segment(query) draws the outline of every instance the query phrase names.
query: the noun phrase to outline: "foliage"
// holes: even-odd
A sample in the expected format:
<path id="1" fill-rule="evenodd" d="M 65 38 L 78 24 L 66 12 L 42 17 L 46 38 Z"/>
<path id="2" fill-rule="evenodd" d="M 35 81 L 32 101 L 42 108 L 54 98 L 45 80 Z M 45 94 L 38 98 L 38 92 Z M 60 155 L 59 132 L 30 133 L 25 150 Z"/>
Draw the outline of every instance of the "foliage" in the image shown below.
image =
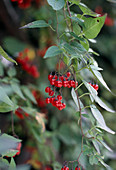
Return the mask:
<path id="1" fill-rule="evenodd" d="M 114 95 L 106 83 L 100 71 L 102 70 L 95 59 L 100 54 L 90 47 L 97 47 L 97 45 L 91 42 L 95 42 L 94 38 L 98 37 L 107 17 L 106 13 L 102 15 L 94 12 L 83 3 L 78 0 L 49 0 L 43 5 L 40 3 L 39 11 L 35 8 L 31 7 L 25 11 L 24 16 L 28 15 L 32 17 L 31 21 L 24 20 L 21 24 L 20 31 L 34 35 L 34 31 L 38 30 L 34 38 L 40 43 L 35 48 L 33 43 L 25 43 L 13 37 L 6 37 L 3 42 L 3 46 L 5 50 L 0 46 L 0 54 L 11 63 L 6 66 L 4 64 L 4 60 L 1 60 L 0 67 L 0 112 L 7 118 L 11 125 L 6 123 L 5 129 L 9 128 L 6 133 L 1 133 L 0 140 L 0 153 L 1 157 L 0 162 L 0 167 L 10 169 L 30 169 L 31 166 L 36 169 L 60 169 L 62 165 L 67 165 L 75 167 L 78 165 L 83 169 L 90 169 L 97 168 L 102 169 L 103 167 L 110 169 L 109 165 L 105 164 L 105 159 L 108 159 L 108 153 L 106 158 L 105 156 L 106 148 L 112 155 L 112 150 L 108 144 L 112 145 L 107 139 L 107 133 L 114 135 L 115 131 L 110 128 L 107 122 L 104 118 L 103 112 L 105 111 L 114 114 L 115 112 L 111 105 L 103 99 L 100 90 L 110 93 Z M 61 111 L 53 107 L 54 103 L 47 105 L 45 101 L 44 97 L 48 97 L 45 91 L 45 87 L 49 86 L 48 75 L 52 75 L 52 79 L 62 82 L 60 83 L 75 81 L 74 86 L 70 85 L 71 90 L 62 84 L 61 87 L 51 83 L 50 87 L 55 94 L 55 98 L 58 95 L 62 96 L 62 103 L 66 103 L 66 108 Z M 30 157 L 26 160 L 28 165 L 16 166 L 15 161 L 15 155 L 17 161 L 17 143 L 22 142 L 22 150 L 21 154 L 23 154 L 23 148 Z M 22 8 L 24 1 L 20 2 L 17 1 L 20 8 Z M 99 89 L 95 87 L 96 82 L 99 82 Z M 69 71 L 71 75 L 68 78 L 67 74 Z M 11 54 L 13 59 L 8 56 L 7 54 Z M 50 99 L 54 96 L 49 93 Z M 44 15 L 46 10 L 49 15 Z M 27 5 L 31 6 L 31 0 Z M 18 63 L 17 67 L 12 63 Z M 11 157 L 10 162 L 6 160 Z M 78 86 L 76 86 L 76 82 L 78 82 Z M 38 4 L 39 0 L 35 2 Z"/>

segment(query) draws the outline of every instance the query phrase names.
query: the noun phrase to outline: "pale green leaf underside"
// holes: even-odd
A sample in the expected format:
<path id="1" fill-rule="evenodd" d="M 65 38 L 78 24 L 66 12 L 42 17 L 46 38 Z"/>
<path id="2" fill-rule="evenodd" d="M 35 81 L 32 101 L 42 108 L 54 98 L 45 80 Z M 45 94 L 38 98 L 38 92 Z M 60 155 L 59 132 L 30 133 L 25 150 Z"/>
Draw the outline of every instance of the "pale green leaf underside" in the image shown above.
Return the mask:
<path id="1" fill-rule="evenodd" d="M 51 7 L 55 10 L 59 10 L 63 8 L 65 4 L 65 1 L 63 0 L 47 0 L 48 4 L 51 6 L 53 6 Z"/>
<path id="2" fill-rule="evenodd" d="M 54 57 L 62 53 L 62 51 L 56 46 L 52 46 L 48 48 L 48 51 L 47 49 L 45 56 L 44 54 L 44 58 L 47 58 Z"/>
<path id="3" fill-rule="evenodd" d="M 6 52 L 5 52 L 1 46 L 0 47 L 0 54 L 7 60 L 16 64 L 17 66 L 17 62 L 8 56 Z"/>

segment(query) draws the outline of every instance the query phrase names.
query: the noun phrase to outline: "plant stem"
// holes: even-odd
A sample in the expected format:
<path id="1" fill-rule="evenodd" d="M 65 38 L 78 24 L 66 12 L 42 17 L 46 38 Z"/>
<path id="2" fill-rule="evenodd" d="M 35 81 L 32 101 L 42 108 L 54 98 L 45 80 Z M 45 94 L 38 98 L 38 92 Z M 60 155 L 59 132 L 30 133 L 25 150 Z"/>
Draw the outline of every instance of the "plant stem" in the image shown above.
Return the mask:
<path id="1" fill-rule="evenodd" d="M 59 42 L 59 38 L 58 25 L 58 19 L 57 10 L 56 12 L 56 17 L 57 25 L 56 29 L 58 42 Z"/>
<path id="2" fill-rule="evenodd" d="M 79 96 L 79 99 L 86 95 L 90 95 L 90 93 L 84 93 L 83 95 Z"/>
<path id="3" fill-rule="evenodd" d="M 18 137 L 15 132 L 14 127 L 14 120 L 13 115 L 13 111 L 11 111 L 11 120 L 12 128 L 12 132 L 13 136 L 18 138 Z"/>
<path id="4" fill-rule="evenodd" d="M 68 2 L 67 0 L 67 8 L 69 15 L 71 18 L 71 14 Z M 73 28 L 72 19 L 70 18 L 71 26 L 71 29 L 73 33 Z"/>

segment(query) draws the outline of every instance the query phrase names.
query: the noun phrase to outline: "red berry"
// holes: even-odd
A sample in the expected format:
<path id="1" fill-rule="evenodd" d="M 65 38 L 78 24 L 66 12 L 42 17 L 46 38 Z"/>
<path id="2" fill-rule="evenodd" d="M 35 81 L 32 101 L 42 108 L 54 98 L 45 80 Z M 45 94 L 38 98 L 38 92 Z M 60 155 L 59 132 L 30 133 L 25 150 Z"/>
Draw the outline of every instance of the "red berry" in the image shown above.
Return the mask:
<path id="1" fill-rule="evenodd" d="M 74 169 L 76 170 L 80 170 L 80 167 L 78 166 Z"/>
<path id="2" fill-rule="evenodd" d="M 53 75 L 51 74 L 49 76 L 48 74 L 48 79 L 50 82 L 53 77 Z"/>
<path id="3" fill-rule="evenodd" d="M 57 98 L 60 102 L 62 100 L 62 96 L 60 95 L 58 95 Z"/>
<path id="4" fill-rule="evenodd" d="M 65 166 L 64 170 L 69 170 L 69 167 Z"/>
<path id="5" fill-rule="evenodd" d="M 53 77 L 50 82 L 51 85 L 55 85 L 55 81 L 56 81 Z"/>
<path id="6" fill-rule="evenodd" d="M 99 87 L 96 83 L 95 89 L 96 91 L 100 88 Z"/>
<path id="7" fill-rule="evenodd" d="M 51 97 L 50 99 L 50 103 L 53 103 L 55 99 L 55 97 Z"/>
<path id="8" fill-rule="evenodd" d="M 63 110 L 65 107 L 66 109 L 66 104 L 64 103 L 62 103 Z"/>
<path id="9" fill-rule="evenodd" d="M 46 93 L 48 93 L 52 90 L 51 89 L 50 87 L 46 87 L 45 90 Z"/>
<path id="10" fill-rule="evenodd" d="M 69 81 L 65 80 L 63 82 L 63 87 L 67 87 L 69 83 L 67 82 Z"/>
<path id="11" fill-rule="evenodd" d="M 49 96 L 53 96 L 54 95 L 54 91 L 50 90 L 52 91 L 49 91 Z"/>
<path id="12" fill-rule="evenodd" d="M 62 81 L 58 80 L 57 82 L 56 80 L 54 85 L 57 87 L 62 87 Z"/>
<path id="13" fill-rule="evenodd" d="M 70 74 L 72 73 L 68 72 L 66 74 L 68 78 L 72 75 Z"/>
<path id="14" fill-rule="evenodd" d="M 50 102 L 50 98 L 46 98 L 46 103 L 49 104 Z"/>

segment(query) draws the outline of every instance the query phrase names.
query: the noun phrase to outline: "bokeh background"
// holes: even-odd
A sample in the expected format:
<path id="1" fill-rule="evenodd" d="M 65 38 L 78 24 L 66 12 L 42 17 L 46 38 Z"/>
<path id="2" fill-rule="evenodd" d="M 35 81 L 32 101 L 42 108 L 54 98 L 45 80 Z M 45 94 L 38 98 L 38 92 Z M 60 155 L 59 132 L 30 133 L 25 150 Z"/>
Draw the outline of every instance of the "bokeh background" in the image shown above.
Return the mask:
<path id="1" fill-rule="evenodd" d="M 37 101 L 37 107 L 38 111 L 45 119 L 44 123 L 40 121 L 43 129 L 46 125 L 46 131 L 41 135 L 39 126 L 35 127 L 35 125 L 31 123 L 31 120 L 21 119 L 21 117 L 16 115 L 14 118 L 15 124 L 15 131 L 19 138 L 23 140 L 21 154 L 15 158 L 17 165 L 28 163 L 31 165 L 31 169 L 45 169 L 47 170 L 54 169 L 61 166 L 64 160 L 75 160 L 77 157 L 80 150 L 81 138 L 80 131 L 77 125 L 78 118 L 75 114 L 75 110 L 71 107 L 72 103 L 70 93 L 70 91 L 64 91 L 64 98 L 68 101 L 67 108 L 63 111 L 58 111 L 51 106 L 47 106 L 45 102 L 46 95 L 44 91 L 45 87 L 49 84 L 47 77 L 50 71 L 58 70 L 57 59 L 55 58 L 44 60 L 43 57 L 48 47 L 56 43 L 56 36 L 54 32 L 47 28 L 37 29 L 18 29 L 22 26 L 35 20 L 43 19 L 47 21 L 51 20 L 55 23 L 54 13 L 45 0 L 33 0 L 30 4 L 26 4 L 23 6 L 18 6 L 17 2 L 12 2 L 9 0 L 0 0 L 0 44 L 11 57 L 17 58 L 19 56 L 19 52 L 22 52 L 24 56 L 28 56 L 31 64 L 37 66 L 38 73 L 30 75 L 21 65 L 15 66 L 17 73 L 16 78 L 20 81 L 21 85 L 29 86 L 33 93 Z M 113 93 L 116 94 L 116 3 L 109 2 L 105 0 L 95 0 L 97 1 L 90 0 L 86 1 L 81 1 L 86 4 L 89 8 L 98 13 L 103 14 L 107 13 L 107 19 L 104 26 L 96 39 L 97 43 L 90 43 L 93 49 L 101 55 L 99 56 L 94 56 L 100 67 L 103 68 L 102 75 Z M 105 149 L 103 149 L 103 156 L 104 154 L 106 163 L 112 167 L 112 169 L 116 170 L 116 136 L 106 133 L 105 138 L 107 144 L 113 149 L 113 153 L 111 153 Z M 0 113 L 0 128 L 3 133 L 12 134 L 11 129 L 11 118 L 9 113 L 4 114 Z M 99 95 L 116 111 L 116 97 L 105 89 L 100 84 Z M 103 110 L 101 111 L 109 127 L 116 131 L 116 116 Z M 89 170 L 100 170 L 105 169 L 101 166 L 90 166 L 88 162 L 88 158 L 82 155 L 81 160 L 82 164 Z M 4 77 L 7 76 L 7 72 L 9 68 L 14 66 L 5 61 L 1 61 L 4 63 Z M 80 12 L 78 8 L 72 5 L 71 10 Z M 61 61 L 61 69 L 65 68 L 64 65 Z M 62 22 L 59 27 L 63 27 Z M 62 17 L 62 11 L 59 16 Z"/>

